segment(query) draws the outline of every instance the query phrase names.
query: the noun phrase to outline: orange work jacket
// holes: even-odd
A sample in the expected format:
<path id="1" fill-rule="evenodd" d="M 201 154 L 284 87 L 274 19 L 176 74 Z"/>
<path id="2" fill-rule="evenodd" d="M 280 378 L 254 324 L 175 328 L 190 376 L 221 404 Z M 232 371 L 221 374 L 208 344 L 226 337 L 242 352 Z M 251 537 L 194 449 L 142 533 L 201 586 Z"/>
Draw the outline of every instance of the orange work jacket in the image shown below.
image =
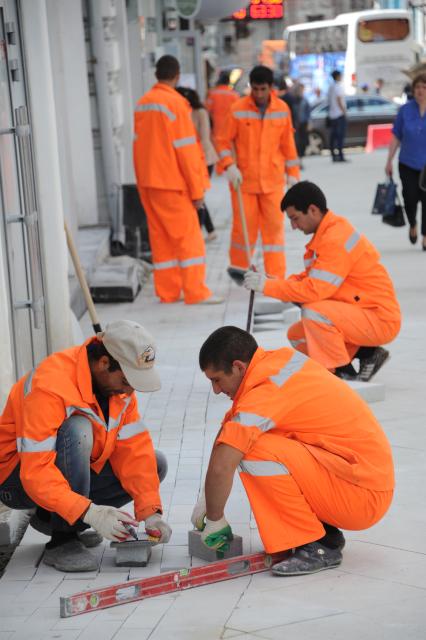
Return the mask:
<path id="1" fill-rule="evenodd" d="M 19 461 L 21 481 L 28 496 L 38 505 L 63 517 L 68 523 L 73 524 L 92 502 L 86 497 L 72 491 L 67 481 L 55 464 L 57 432 L 64 421 L 75 413 L 91 419 L 94 440 L 91 456 L 91 468 L 98 474 L 108 460 L 123 488 L 135 500 L 135 515 L 139 521 L 161 508 L 156 460 L 150 434 L 139 418 L 136 396 L 116 395 L 109 398 L 109 420 L 107 425 L 92 388 L 92 381 L 86 348 L 91 339 L 83 344 L 49 356 L 34 370 L 20 379 L 12 388 L 3 413 L 0 417 L 0 483 L 4 482 Z"/>
<path id="2" fill-rule="evenodd" d="M 232 148 L 234 144 L 236 151 L 236 163 L 242 174 L 243 180 L 241 187 L 242 191 L 249 193 L 269 193 L 284 187 L 284 173 L 299 179 L 300 175 L 298 157 L 294 139 L 294 133 L 290 111 L 287 105 L 271 93 L 269 104 L 263 116 L 250 95 L 240 99 L 232 105 L 224 130 L 216 139 L 217 150 L 219 155 L 218 172 L 221 172 L 234 162 Z"/>
<path id="3" fill-rule="evenodd" d="M 402 317 L 391 278 L 383 265 L 379 262 L 380 254 L 371 242 L 363 235 L 358 233 L 348 220 L 328 210 L 313 237 L 307 245 L 304 257 L 305 271 L 286 279 L 266 280 L 264 293 L 269 296 L 292 302 L 307 303 L 329 299 L 358 305 L 362 308 L 375 310 L 381 319 L 398 322 Z"/>
<path id="4" fill-rule="evenodd" d="M 392 455 L 390 445 L 379 424 L 366 403 L 343 381 L 327 371 L 323 366 L 291 348 L 284 348 L 268 352 L 258 347 L 252 359 L 230 409 L 225 416 L 215 444 L 225 443 L 248 455 L 254 444 L 260 445 L 263 433 L 271 433 L 303 443 L 320 464 L 337 476 L 353 484 L 373 490 L 384 491 L 393 489 L 394 477 Z"/>
<path id="5" fill-rule="evenodd" d="M 225 124 L 230 108 L 239 98 L 239 94 L 227 85 L 223 84 L 215 87 L 209 90 L 206 100 L 206 107 L 211 117 L 212 123 L 212 133 L 215 138 L 219 135 Z"/>
<path id="6" fill-rule="evenodd" d="M 135 139 L 133 145 L 133 155 L 136 178 L 138 187 L 183 191 L 188 193 L 191 200 L 202 198 L 206 182 L 205 175 L 206 170 L 201 156 L 189 105 L 185 98 L 168 85 L 158 83 L 138 101 L 134 116 Z"/>

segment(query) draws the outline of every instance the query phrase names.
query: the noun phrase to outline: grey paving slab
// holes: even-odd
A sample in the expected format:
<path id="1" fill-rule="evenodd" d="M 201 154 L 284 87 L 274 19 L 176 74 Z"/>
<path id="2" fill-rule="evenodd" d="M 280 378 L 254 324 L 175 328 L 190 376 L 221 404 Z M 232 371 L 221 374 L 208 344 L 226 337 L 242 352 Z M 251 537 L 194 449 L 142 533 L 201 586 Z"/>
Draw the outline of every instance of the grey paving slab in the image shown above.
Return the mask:
<path id="1" fill-rule="evenodd" d="M 424 386 L 426 371 L 426 300 L 425 289 L 426 255 L 408 243 L 407 229 L 391 229 L 369 214 L 377 182 L 383 178 L 384 152 L 367 155 L 352 152 L 350 165 L 332 165 L 327 157 L 307 158 L 304 177 L 318 183 L 325 191 L 331 209 L 346 216 L 376 244 L 394 280 L 403 312 L 403 325 L 399 337 L 390 345 L 391 359 L 374 379 L 374 385 L 364 385 L 373 401 L 372 392 L 385 392 L 385 398 L 370 405 L 393 445 L 397 481 L 394 502 L 383 520 L 367 531 L 349 532 L 341 568 L 295 579 L 276 578 L 267 573 L 127 605 L 61 620 L 59 616 L 59 597 L 118 582 L 147 577 L 185 566 L 200 566 L 203 562 L 188 557 L 186 543 L 190 515 L 205 475 L 211 447 L 230 400 L 213 394 L 197 363 L 199 348 L 209 333 L 224 323 L 245 327 L 248 305 L 248 292 L 232 283 L 225 272 L 229 239 L 229 196 L 225 181 L 215 178 L 208 197 L 220 240 L 207 246 L 208 281 L 214 291 L 226 297 L 226 304 L 205 308 L 157 304 L 149 281 L 133 304 L 96 305 L 102 323 L 125 317 L 145 324 L 155 335 L 159 346 L 158 365 L 163 382 L 160 393 L 138 394 L 141 413 L 152 434 L 155 445 L 168 455 L 169 473 L 161 488 L 165 512 L 175 530 L 169 545 L 155 547 L 148 567 L 125 570 L 115 567 L 113 554 L 106 543 L 95 552 L 103 557 L 99 573 L 63 575 L 39 562 L 47 538 L 29 529 L 0 583 L 0 638 L 38 638 L 140 640 L 236 638 L 318 640 L 422 640 L 426 635 L 426 597 L 424 535 L 426 528 L 426 486 L 424 480 L 426 445 Z M 236 478 L 227 507 L 227 517 L 244 541 L 244 552 L 259 552 L 263 547 L 240 480 Z M 289 273 L 303 270 L 303 247 L 307 239 L 286 224 L 286 242 Z M 255 334 L 257 342 L 267 350 L 287 345 L 286 328 L 282 320 L 272 328 L 263 323 L 263 329 Z M 91 334 L 90 321 L 85 315 L 81 323 L 86 336 Z"/>

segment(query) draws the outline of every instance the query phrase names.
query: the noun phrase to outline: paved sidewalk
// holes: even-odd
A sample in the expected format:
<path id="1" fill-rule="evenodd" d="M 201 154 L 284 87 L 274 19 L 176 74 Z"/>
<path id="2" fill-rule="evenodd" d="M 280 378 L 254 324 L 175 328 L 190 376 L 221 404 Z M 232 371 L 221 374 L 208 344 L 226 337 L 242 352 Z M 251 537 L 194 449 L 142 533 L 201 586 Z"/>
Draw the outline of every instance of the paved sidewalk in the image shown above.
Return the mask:
<path id="1" fill-rule="evenodd" d="M 233 284 L 226 274 L 230 211 L 228 191 L 223 180 L 216 179 L 208 200 L 219 231 L 219 240 L 208 245 L 208 281 L 215 293 L 227 297 L 224 305 L 208 307 L 188 307 L 183 304 L 159 305 L 153 296 L 152 283 L 147 284 L 134 304 L 97 305 L 103 324 L 118 318 L 134 319 L 150 328 L 159 345 L 158 362 L 163 382 L 162 390 L 154 394 L 140 394 L 140 408 L 156 444 L 169 458 L 169 473 L 161 488 L 165 514 L 174 529 L 170 545 L 155 548 L 149 567 L 129 570 L 115 567 L 112 550 L 105 544 L 96 551 L 103 557 L 99 574 L 62 574 L 39 563 L 46 538 L 29 529 L 0 582 L 0 640 L 11 639 L 145 640 L 193 639 L 335 640 L 421 640 L 426 637 L 426 555 L 424 541 L 426 526 L 426 448 L 424 395 L 426 362 L 426 298 L 425 294 L 426 254 L 408 243 L 408 228 L 392 229 L 370 214 L 376 183 L 383 177 L 384 151 L 368 155 L 351 153 L 351 164 L 332 165 L 327 157 L 307 158 L 303 176 L 318 183 L 326 193 L 331 210 L 348 216 L 360 232 L 365 232 L 382 253 L 383 260 L 394 278 L 404 315 L 402 332 L 391 347 L 392 359 L 376 378 L 386 386 L 386 400 L 371 405 L 393 444 L 396 465 L 397 487 L 394 503 L 383 521 L 368 531 L 346 533 L 347 541 L 343 563 L 338 569 L 300 578 L 276 578 L 266 573 L 238 579 L 169 596 L 163 596 L 63 620 L 59 619 L 59 596 L 191 565 L 186 546 L 190 515 L 205 471 L 211 445 L 230 400 L 213 394 L 197 363 L 199 347 L 210 332 L 222 324 L 235 324 L 245 328 L 249 293 Z M 243 488 L 237 478 L 225 513 L 235 532 L 244 537 L 244 552 L 254 552 L 262 549 Z M 288 227 L 286 238 L 289 272 L 302 270 L 302 248 L 307 238 Z M 287 343 L 284 330 L 273 329 L 254 334 L 263 347 L 274 348 Z M 84 316 L 82 325 L 86 336 L 91 334 L 90 320 Z"/>

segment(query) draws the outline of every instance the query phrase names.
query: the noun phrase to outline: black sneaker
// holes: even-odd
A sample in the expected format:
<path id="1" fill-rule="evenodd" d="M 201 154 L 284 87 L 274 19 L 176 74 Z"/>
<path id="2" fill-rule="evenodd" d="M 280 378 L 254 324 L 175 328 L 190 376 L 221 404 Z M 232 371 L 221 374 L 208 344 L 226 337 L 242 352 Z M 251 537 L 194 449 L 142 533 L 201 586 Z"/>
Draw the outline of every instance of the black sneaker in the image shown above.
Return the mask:
<path id="1" fill-rule="evenodd" d="M 365 382 L 370 381 L 375 374 L 376 374 L 389 358 L 390 356 L 389 352 L 385 349 L 381 347 L 377 347 L 374 352 L 369 358 L 361 359 L 360 362 L 360 368 L 358 376 L 358 379 Z"/>
<path id="2" fill-rule="evenodd" d="M 326 547 L 318 542 L 313 542 L 301 546 L 294 549 L 293 554 L 287 559 L 272 566 L 272 574 L 279 576 L 295 576 L 315 573 L 323 570 L 335 568 L 341 564 L 342 560 L 342 552 L 338 549 L 330 549 Z"/>
<path id="3" fill-rule="evenodd" d="M 358 375 L 355 369 L 351 363 L 348 364 L 340 367 L 336 367 L 334 374 L 338 377 L 344 380 L 356 380 L 358 379 Z"/>

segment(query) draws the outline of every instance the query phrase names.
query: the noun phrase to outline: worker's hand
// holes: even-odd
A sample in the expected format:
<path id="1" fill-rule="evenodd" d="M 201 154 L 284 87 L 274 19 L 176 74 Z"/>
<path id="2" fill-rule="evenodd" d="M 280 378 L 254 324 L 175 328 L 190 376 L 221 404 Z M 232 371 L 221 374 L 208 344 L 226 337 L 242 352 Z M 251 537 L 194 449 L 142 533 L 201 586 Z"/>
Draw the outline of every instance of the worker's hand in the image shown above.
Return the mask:
<path id="1" fill-rule="evenodd" d="M 229 548 L 229 542 L 233 540 L 233 534 L 230 526 L 226 519 L 223 516 L 220 520 L 214 521 L 207 519 L 205 527 L 201 534 L 201 540 L 206 546 L 217 551 L 227 551 Z"/>
<path id="2" fill-rule="evenodd" d="M 236 164 L 231 164 L 225 171 L 225 175 L 227 179 L 232 185 L 236 190 L 243 180 L 242 174 Z"/>
<path id="3" fill-rule="evenodd" d="M 191 521 L 194 526 L 197 530 L 202 531 L 205 525 L 206 507 L 205 489 L 203 487 L 202 491 L 194 508 L 191 517 Z"/>
<path id="4" fill-rule="evenodd" d="M 197 210 L 203 207 L 205 203 L 204 202 L 204 198 L 200 198 L 192 201 L 193 205 Z"/>
<path id="5" fill-rule="evenodd" d="M 393 165 L 392 161 L 388 159 L 385 166 L 385 174 L 390 178 L 392 177 L 393 171 Z"/>
<path id="6" fill-rule="evenodd" d="M 145 528 L 147 535 L 153 538 L 156 538 L 158 542 L 163 543 L 167 543 L 170 539 L 172 532 L 172 530 L 168 523 L 163 520 L 161 514 L 156 513 L 146 518 L 145 523 Z"/>
<path id="7" fill-rule="evenodd" d="M 101 505 L 97 505 L 92 502 L 87 511 L 83 517 L 83 522 L 89 525 L 105 538 L 109 540 L 121 542 L 131 537 L 128 531 L 123 523 L 127 523 L 136 527 L 138 526 L 138 522 L 131 516 L 127 513 L 111 506 Z"/>
<path id="8" fill-rule="evenodd" d="M 246 289 L 251 290 L 262 293 L 264 288 L 266 279 L 265 275 L 259 272 L 255 272 L 251 270 L 247 270 L 244 275 L 244 280 L 243 284 Z"/>
<path id="9" fill-rule="evenodd" d="M 287 175 L 287 184 L 288 188 L 290 188 L 299 182 L 298 178 L 295 177 L 290 175 Z"/>

